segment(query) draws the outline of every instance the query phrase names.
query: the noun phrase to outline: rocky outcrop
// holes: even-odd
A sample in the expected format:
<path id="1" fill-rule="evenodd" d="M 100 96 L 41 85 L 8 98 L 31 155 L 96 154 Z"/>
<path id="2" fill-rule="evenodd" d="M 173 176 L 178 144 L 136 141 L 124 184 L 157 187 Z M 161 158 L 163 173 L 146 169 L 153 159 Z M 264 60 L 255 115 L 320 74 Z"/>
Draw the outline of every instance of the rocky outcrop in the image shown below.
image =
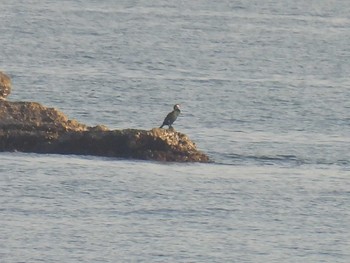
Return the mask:
<path id="1" fill-rule="evenodd" d="M 188 162 L 209 162 L 208 156 L 197 150 L 195 144 L 185 135 L 176 131 L 156 128 L 148 131 L 144 130 L 131 129 L 119 130 L 110 130 L 104 126 L 89 127 L 74 120 L 70 120 L 61 112 L 53 108 L 48 108 L 38 103 L 32 102 L 18 102 L 0 101 L 0 151 L 15 151 L 41 153 L 72 154 L 83 155 L 90 155 L 163 161 Z"/>
<path id="2" fill-rule="evenodd" d="M 7 97 L 11 92 L 11 79 L 4 73 L 0 71 L 0 100 L 5 100 Z"/>

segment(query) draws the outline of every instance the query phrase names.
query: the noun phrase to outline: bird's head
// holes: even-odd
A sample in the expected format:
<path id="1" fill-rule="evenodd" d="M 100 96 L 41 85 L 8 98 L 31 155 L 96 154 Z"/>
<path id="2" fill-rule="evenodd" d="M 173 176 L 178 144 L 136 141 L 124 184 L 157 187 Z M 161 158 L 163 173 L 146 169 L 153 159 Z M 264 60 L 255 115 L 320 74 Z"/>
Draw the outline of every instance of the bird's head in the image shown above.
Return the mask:
<path id="1" fill-rule="evenodd" d="M 175 104 L 174 106 L 174 110 L 180 110 L 180 105 L 179 104 Z"/>

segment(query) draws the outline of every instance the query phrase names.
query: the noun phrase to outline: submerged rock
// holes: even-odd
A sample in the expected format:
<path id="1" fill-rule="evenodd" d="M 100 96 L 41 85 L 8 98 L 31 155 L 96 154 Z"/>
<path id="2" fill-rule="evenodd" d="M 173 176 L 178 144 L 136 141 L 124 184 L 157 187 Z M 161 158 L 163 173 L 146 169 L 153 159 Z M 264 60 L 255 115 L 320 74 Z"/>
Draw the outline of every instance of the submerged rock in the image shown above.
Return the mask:
<path id="1" fill-rule="evenodd" d="M 70 120 L 61 112 L 53 108 L 47 108 L 38 103 L 32 102 L 16 102 L 0 101 L 0 151 L 14 151 L 43 153 L 90 155 L 163 161 L 188 162 L 209 162 L 208 156 L 197 150 L 195 144 L 184 134 L 171 130 L 156 128 L 149 131 L 133 129 L 115 130 L 110 130 L 105 126 L 101 125 L 93 127 L 89 127 L 74 120 Z"/>

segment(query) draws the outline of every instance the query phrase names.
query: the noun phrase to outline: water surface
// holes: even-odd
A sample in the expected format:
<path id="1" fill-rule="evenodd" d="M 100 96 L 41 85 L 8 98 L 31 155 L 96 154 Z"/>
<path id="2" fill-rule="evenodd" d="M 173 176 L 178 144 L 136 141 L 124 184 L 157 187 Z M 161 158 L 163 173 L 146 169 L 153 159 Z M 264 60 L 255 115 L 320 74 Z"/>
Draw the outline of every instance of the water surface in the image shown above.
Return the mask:
<path id="1" fill-rule="evenodd" d="M 205 0 L 192 2 L 148 1 L 66 1 L 55 3 L 48 1 L 5 1 L 0 2 L 0 43 L 1 49 L 0 68 L 10 75 L 13 81 L 13 91 L 9 100 L 37 101 L 47 106 L 60 109 L 71 118 L 90 125 L 104 124 L 113 129 L 131 128 L 150 129 L 159 125 L 175 103 L 181 104 L 182 113 L 174 125 L 177 130 L 186 134 L 216 162 L 211 164 L 176 164 L 90 157 L 7 153 L 0 153 L 0 256 L 2 262 L 312 262 L 349 262 L 349 231 L 350 117 L 350 81 L 349 48 L 350 4 L 345 1 L 222 1 L 213 3 Z"/>

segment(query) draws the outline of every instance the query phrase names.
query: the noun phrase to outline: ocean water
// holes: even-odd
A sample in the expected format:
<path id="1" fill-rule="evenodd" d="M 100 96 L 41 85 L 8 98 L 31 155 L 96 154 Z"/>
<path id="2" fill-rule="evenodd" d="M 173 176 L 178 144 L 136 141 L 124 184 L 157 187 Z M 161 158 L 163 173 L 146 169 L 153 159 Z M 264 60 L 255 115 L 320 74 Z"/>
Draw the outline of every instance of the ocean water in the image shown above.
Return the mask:
<path id="1" fill-rule="evenodd" d="M 17 153 L 0 153 L 0 262 L 305 262 L 350 262 L 350 150 L 350 2 L 340 0 L 308 1 L 267 0 L 261 1 L 114 1 L 110 0 L 22 1 L 1 0 L 0 5 L 0 68 L 13 79 L 13 90 L 9 100 L 34 101 L 59 109 L 72 118 L 89 125 L 105 124 L 112 129 L 134 128 L 147 129 L 158 127 L 176 102 L 181 105 L 182 113 L 174 125 L 175 129 L 188 135 L 215 162 L 208 164 L 165 163 L 81 156 L 42 155 Z"/>

